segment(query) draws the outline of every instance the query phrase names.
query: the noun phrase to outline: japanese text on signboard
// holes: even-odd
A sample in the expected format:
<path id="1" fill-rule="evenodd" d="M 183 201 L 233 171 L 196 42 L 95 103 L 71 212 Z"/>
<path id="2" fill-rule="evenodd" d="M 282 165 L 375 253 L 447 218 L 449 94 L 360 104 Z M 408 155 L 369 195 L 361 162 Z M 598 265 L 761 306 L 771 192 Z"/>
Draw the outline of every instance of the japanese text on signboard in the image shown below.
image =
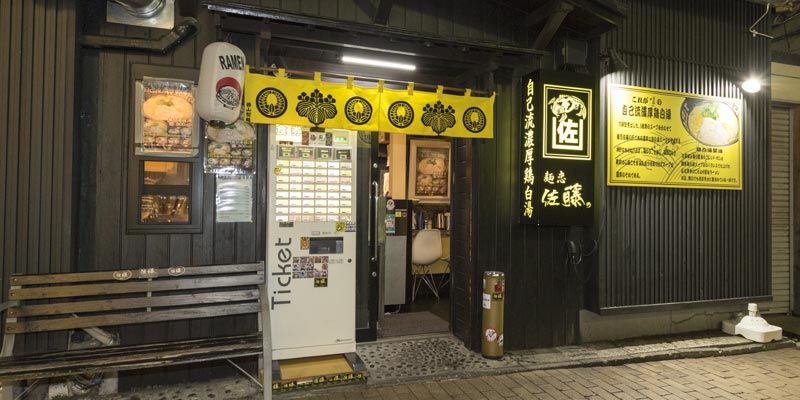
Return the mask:
<path id="1" fill-rule="evenodd" d="M 742 189 L 741 150 L 741 100 L 697 95 L 611 84 L 609 88 L 608 115 L 608 185 L 639 186 L 738 190 Z"/>
<path id="2" fill-rule="evenodd" d="M 520 222 L 542 225 L 590 225 L 593 218 L 592 205 L 594 188 L 593 139 L 593 79 L 584 75 L 546 72 L 541 71 L 524 79 L 524 88 L 521 154 Z"/>

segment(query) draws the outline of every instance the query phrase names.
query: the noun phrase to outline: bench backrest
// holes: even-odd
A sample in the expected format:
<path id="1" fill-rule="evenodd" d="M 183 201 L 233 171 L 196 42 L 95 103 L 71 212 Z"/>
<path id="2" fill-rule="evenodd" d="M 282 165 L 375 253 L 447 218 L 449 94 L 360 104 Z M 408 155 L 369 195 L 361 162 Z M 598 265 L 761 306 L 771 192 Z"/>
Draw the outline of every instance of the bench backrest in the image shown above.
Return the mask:
<path id="1" fill-rule="evenodd" d="M 134 269 L 96 272 L 12 276 L 8 300 L 19 303 L 7 310 L 5 334 L 15 334 L 158 322 L 257 313 L 261 311 L 260 294 L 264 289 L 265 277 L 265 268 L 263 263 L 246 264 Z"/>

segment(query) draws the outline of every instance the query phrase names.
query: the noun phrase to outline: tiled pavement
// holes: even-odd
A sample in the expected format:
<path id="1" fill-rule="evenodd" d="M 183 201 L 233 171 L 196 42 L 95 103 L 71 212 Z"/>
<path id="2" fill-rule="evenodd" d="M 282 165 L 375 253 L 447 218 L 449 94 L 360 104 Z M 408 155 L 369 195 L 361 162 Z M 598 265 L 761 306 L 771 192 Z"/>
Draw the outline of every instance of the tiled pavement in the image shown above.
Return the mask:
<path id="1" fill-rule="evenodd" d="M 794 348 L 731 356 L 682 359 L 638 363 L 616 366 L 540 370 L 430 382 L 373 387 L 342 388 L 332 391 L 309 393 L 301 398 L 308 400 L 356 400 L 360 399 L 385 400 L 452 400 L 573 399 L 773 399 L 800 399 L 800 351 Z"/>
<path id="2" fill-rule="evenodd" d="M 332 386 L 275 394 L 275 400 L 306 399 L 442 400 L 447 399 L 577 399 L 586 398 L 609 399 L 690 399 L 725 398 L 758 399 L 773 398 L 800 399 L 800 353 L 796 342 L 788 339 L 763 345 L 738 337 L 713 332 L 697 333 L 514 352 L 508 353 L 502 362 L 488 361 L 460 346 L 453 346 L 442 336 L 360 344 L 359 351 L 367 364 L 370 376 L 367 385 Z M 103 396 L 102 400 L 256 400 L 262 398 L 254 385 L 243 378 L 235 377 L 206 382 L 151 388 L 123 394 Z"/>

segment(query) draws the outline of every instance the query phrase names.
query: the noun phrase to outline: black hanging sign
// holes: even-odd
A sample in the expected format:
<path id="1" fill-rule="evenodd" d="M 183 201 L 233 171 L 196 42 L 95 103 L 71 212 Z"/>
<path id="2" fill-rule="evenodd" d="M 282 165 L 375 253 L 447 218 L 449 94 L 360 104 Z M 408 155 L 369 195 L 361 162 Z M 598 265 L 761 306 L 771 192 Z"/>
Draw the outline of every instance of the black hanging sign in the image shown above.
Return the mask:
<path id="1" fill-rule="evenodd" d="M 522 132 L 519 143 L 521 151 L 520 164 L 520 203 L 519 210 L 521 223 L 552 226 L 591 225 L 593 220 L 594 184 L 595 91 L 595 79 L 589 75 L 551 71 L 538 71 L 524 77 L 522 81 Z"/>

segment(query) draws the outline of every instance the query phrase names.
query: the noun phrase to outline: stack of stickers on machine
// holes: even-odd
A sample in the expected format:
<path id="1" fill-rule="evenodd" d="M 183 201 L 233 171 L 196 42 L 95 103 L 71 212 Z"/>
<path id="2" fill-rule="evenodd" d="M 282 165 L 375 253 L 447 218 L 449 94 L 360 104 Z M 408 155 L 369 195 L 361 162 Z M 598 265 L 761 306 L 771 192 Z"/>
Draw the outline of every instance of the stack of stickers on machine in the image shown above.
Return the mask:
<path id="1" fill-rule="evenodd" d="M 293 257 L 293 262 L 292 279 L 314 279 L 314 287 L 328 287 L 328 276 L 329 256 L 309 256 L 307 257 Z"/>

